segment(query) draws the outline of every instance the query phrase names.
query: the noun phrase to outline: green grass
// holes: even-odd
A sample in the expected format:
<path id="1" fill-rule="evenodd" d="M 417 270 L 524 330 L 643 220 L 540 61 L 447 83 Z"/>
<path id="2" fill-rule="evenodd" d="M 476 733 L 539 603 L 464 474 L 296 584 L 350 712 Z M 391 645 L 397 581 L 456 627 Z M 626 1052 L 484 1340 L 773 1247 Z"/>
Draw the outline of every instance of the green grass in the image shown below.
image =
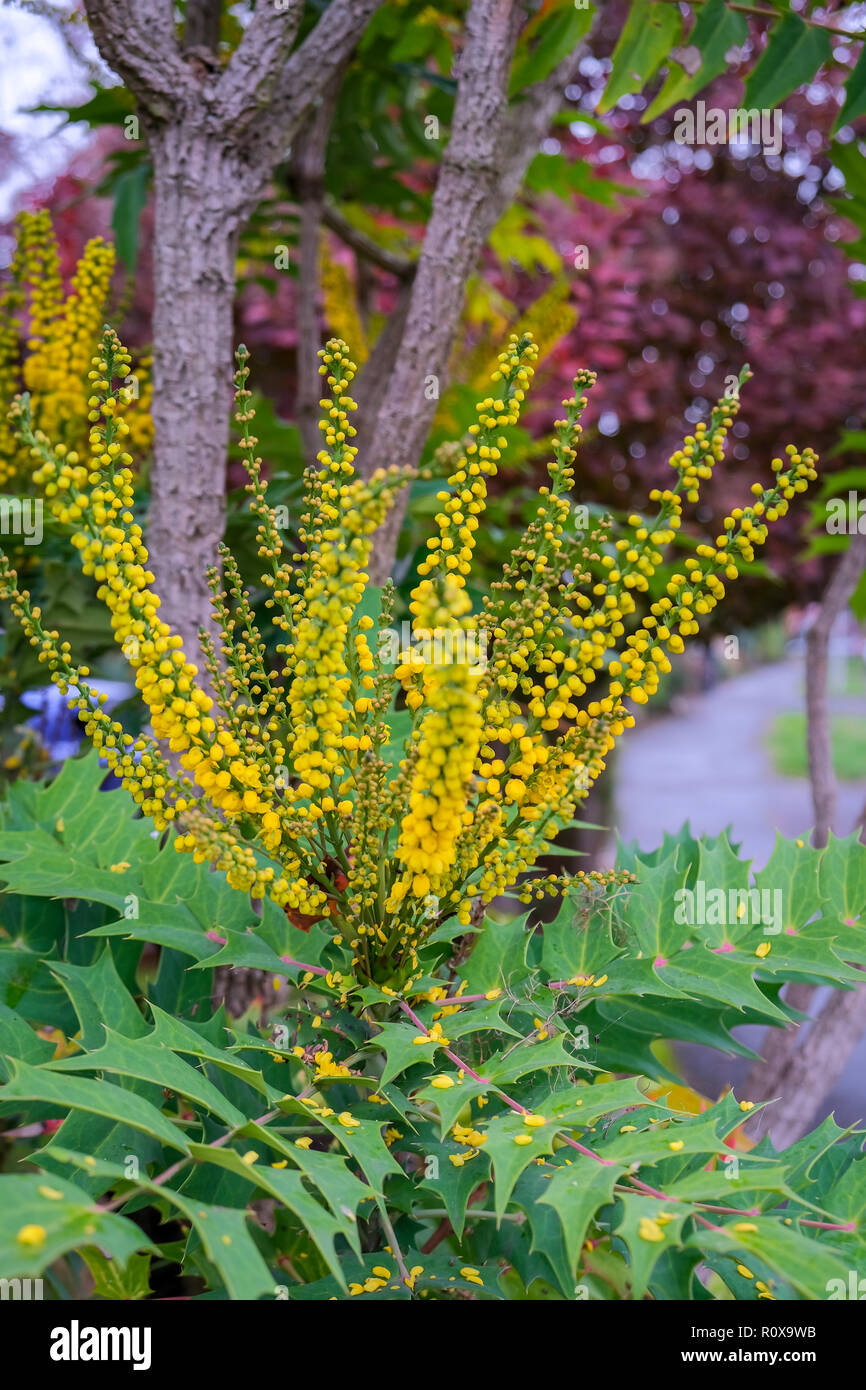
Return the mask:
<path id="1" fill-rule="evenodd" d="M 776 772 L 784 777 L 807 777 L 806 724 L 805 714 L 800 712 L 787 712 L 777 716 L 769 735 L 769 752 Z M 831 739 L 834 769 L 837 777 L 842 780 L 853 781 L 866 779 L 866 717 L 851 715 L 836 715 L 831 717 Z"/>
<path id="2" fill-rule="evenodd" d="M 855 696 L 866 694 L 866 664 L 860 657 L 849 657 L 846 661 L 842 680 L 838 681 L 837 670 L 831 662 L 830 689 L 831 694 Z"/>

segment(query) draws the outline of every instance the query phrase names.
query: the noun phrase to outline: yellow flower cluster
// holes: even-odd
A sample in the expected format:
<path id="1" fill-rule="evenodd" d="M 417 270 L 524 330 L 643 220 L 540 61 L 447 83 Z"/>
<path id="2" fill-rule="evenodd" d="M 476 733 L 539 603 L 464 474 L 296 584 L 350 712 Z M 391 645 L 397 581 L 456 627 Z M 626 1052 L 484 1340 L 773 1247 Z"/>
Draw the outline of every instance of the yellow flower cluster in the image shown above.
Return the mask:
<path id="1" fill-rule="evenodd" d="M 50 438 L 80 451 L 86 446 L 88 418 L 86 374 L 101 334 L 115 262 L 113 246 L 97 237 L 88 242 L 73 276 L 69 294 L 64 296 L 57 245 L 49 212 L 21 213 L 16 221 L 16 246 L 7 281 L 0 293 L 0 391 L 6 404 L 22 386 L 30 393 L 33 421 Z M 143 454 L 150 447 L 152 432 L 149 410 L 152 395 L 148 364 L 140 363 L 134 379 L 138 402 L 131 419 L 134 447 Z M 0 428 L 0 487 L 22 474 L 28 457 L 5 418 L 4 406 Z M 27 330 L 22 349 L 23 327 Z"/>
<path id="2" fill-rule="evenodd" d="M 486 505 L 487 478 L 495 475 L 507 438 L 501 431 L 517 423 L 538 350 L 530 337 L 513 335 L 507 350 L 500 354 L 492 382 L 499 395 L 486 397 L 477 407 L 478 421 L 469 427 L 470 440 L 447 484 L 449 489 L 438 494 L 437 534 L 427 540 L 428 557 L 417 567 L 420 579 L 410 602 L 415 636 L 442 643 L 443 661 L 423 676 L 422 689 L 413 691 L 416 705 L 426 710 L 419 734 L 419 750 L 408 798 L 408 813 L 403 817 L 397 855 L 407 872 L 395 882 L 387 906 L 396 911 L 410 889 L 415 899 L 442 892 L 452 876 L 460 834 L 473 824 L 468 794 L 484 730 L 483 703 L 479 693 L 481 673 L 458 644 L 441 642 L 450 627 L 469 633 L 471 605 L 466 588 L 480 515 Z M 415 668 L 397 668 L 402 679 L 415 679 Z"/>
<path id="3" fill-rule="evenodd" d="M 367 480 L 356 477 L 351 383 L 357 368 L 343 342 L 332 339 L 321 353 L 323 447 L 308 475 L 298 551 L 288 550 L 267 497 L 252 427 L 246 348 L 237 351 L 236 406 L 266 597 L 280 640 L 270 652 L 231 554 L 209 575 L 221 644 L 202 636 L 207 684 L 162 617 L 140 528 L 135 521 L 128 390 L 129 354 L 107 329 L 87 377 L 88 439 L 83 450 L 47 438 L 25 397 L 14 409 L 19 439 L 36 462 L 35 479 L 94 580 L 148 711 L 151 732 L 134 739 L 108 717 L 58 633 L 47 631 L 4 557 L 0 585 L 55 682 L 69 694 L 94 741 L 157 828 L 175 825 L 175 847 L 218 866 L 238 890 L 273 899 L 299 931 L 329 918 L 331 981 L 345 990 L 347 977 L 405 990 L 424 973 L 420 953 L 429 935 L 449 917 L 468 925 L 476 911 L 509 889 L 525 902 L 562 890 L 561 878 L 531 873 L 602 771 L 615 740 L 634 722 L 633 707 L 650 699 L 670 661 L 767 537 L 768 526 L 816 476 L 814 454 L 789 448 L 770 485 L 755 484 L 749 505 L 734 510 L 714 542 L 704 541 L 645 603 L 665 552 L 681 525 L 683 499 L 692 500 L 720 457 L 739 402 L 729 395 L 672 457 L 673 485 L 650 493 L 654 516 L 633 515 L 618 539 L 606 520 L 591 526 L 572 501 L 575 455 L 592 372 L 581 372 L 554 433 L 549 485 L 541 489 L 536 515 L 479 613 L 473 614 L 467 583 L 486 496 L 531 380 L 537 348 L 527 335 L 511 338 L 439 500 L 436 524 L 410 600 L 414 642 L 391 666 L 381 649 L 396 597 L 369 589 L 366 570 L 374 532 L 410 471 L 382 470 Z M 448 1046 L 437 1021 L 418 1045 Z M 323 1051 L 315 1064 L 323 1077 L 343 1074 Z M 476 1150 L 484 1135 L 468 1129 L 458 1142 Z M 589 890 L 607 876 L 580 874 Z"/>

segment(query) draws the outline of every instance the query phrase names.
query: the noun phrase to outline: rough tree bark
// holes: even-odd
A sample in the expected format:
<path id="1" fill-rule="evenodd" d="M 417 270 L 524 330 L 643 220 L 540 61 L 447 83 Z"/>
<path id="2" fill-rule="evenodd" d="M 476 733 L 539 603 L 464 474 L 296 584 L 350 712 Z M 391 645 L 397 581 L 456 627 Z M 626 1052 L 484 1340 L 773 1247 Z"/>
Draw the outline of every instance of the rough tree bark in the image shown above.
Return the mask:
<path id="1" fill-rule="evenodd" d="M 154 299 L 154 414 L 156 450 L 151 476 L 152 489 L 147 538 L 162 605 L 192 661 L 198 657 L 197 631 L 209 615 L 207 568 L 214 563 L 216 546 L 224 528 L 225 471 L 232 386 L 230 372 L 233 337 L 234 272 L 240 226 L 237 216 L 226 216 L 226 189 L 238 174 L 234 162 L 208 132 L 197 137 L 173 124 L 153 131 L 150 142 L 155 168 Z"/>
<path id="2" fill-rule="evenodd" d="M 767 1029 L 763 1040 L 761 1060 L 751 1068 L 743 1092 L 750 1099 L 780 1098 L 777 1103 L 759 1117 L 752 1129 L 769 1131 L 778 1147 L 804 1134 L 821 1099 L 838 1079 L 866 1024 L 866 1002 L 861 1001 L 864 989 L 832 995 L 804 1039 L 800 1024 L 786 1029 Z M 833 627 L 853 594 L 866 563 L 866 536 L 855 535 L 833 574 L 806 640 L 806 697 L 808 762 L 815 823 L 813 842 L 816 847 L 826 846 L 836 816 L 836 783 L 833 771 L 830 722 L 827 695 L 830 639 Z M 785 991 L 785 1001 L 799 1012 L 807 1012 L 816 994 L 816 986 L 792 983 Z"/>
<path id="3" fill-rule="evenodd" d="M 198 628 L 209 624 L 210 609 L 205 575 L 222 535 L 233 350 L 232 318 L 237 244 L 241 228 L 261 198 L 277 163 L 283 158 L 315 102 L 347 60 L 380 0 L 334 0 L 307 38 L 292 52 L 304 0 L 289 0 L 283 9 L 260 0 L 238 47 L 224 68 L 214 54 L 220 7 L 210 0 L 197 0 L 188 13 L 192 30 L 179 42 L 171 0 L 86 0 L 87 17 L 100 53 L 132 91 L 153 160 L 155 191 L 154 284 L 154 452 L 148 545 L 165 614 L 195 660 Z"/>

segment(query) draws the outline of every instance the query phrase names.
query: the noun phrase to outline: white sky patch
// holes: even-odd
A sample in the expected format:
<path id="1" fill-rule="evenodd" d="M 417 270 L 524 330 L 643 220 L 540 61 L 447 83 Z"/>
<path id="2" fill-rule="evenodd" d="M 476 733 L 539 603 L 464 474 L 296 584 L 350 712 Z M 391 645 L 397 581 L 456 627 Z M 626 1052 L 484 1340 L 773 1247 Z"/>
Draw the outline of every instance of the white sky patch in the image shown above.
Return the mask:
<path id="1" fill-rule="evenodd" d="M 85 124 L 68 125 L 61 114 L 33 114 L 28 109 L 42 104 L 83 103 L 93 93 L 87 79 L 87 66 L 71 54 L 56 24 L 46 17 L 6 4 L 0 11 L 0 130 L 16 137 L 17 151 L 0 166 L 0 218 L 7 219 L 14 213 L 20 195 L 33 185 L 47 181 L 62 172 L 75 152 L 86 144 L 90 132 Z M 0 245 L 0 262 L 6 264 L 9 249 Z M 83 49 L 92 53 L 92 42 L 87 38 Z M 84 26 L 76 26 L 78 33 L 85 34 Z"/>

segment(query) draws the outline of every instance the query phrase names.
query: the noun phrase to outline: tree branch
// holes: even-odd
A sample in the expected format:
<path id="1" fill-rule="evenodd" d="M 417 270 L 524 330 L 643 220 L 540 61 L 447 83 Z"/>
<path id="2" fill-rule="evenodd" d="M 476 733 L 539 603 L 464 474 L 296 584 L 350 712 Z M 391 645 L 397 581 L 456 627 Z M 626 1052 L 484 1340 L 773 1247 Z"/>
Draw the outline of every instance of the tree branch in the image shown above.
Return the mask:
<path id="1" fill-rule="evenodd" d="M 265 168 L 270 172 L 283 157 L 311 105 L 349 60 L 370 18 L 383 0 L 333 0 L 311 32 L 284 63 L 273 64 L 266 58 L 267 75 L 263 86 L 256 73 L 257 91 L 251 97 L 242 84 L 231 82 L 219 96 L 222 110 L 229 116 L 230 128 L 242 130 L 242 145 L 248 177 L 241 175 L 240 192 L 247 199 L 258 199 L 262 187 L 258 171 Z M 274 34 L 273 13 L 262 20 L 262 34 Z M 283 52 L 286 46 L 278 36 Z M 277 17 L 285 20 L 285 12 Z"/>
<path id="2" fill-rule="evenodd" d="M 416 460 L 435 413 L 437 400 L 424 391 L 425 378 L 436 377 L 441 387 L 463 303 L 467 275 L 475 263 L 487 234 L 486 208 L 495 195 L 499 176 L 499 141 L 507 104 L 507 83 L 517 35 L 516 10 L 510 0 L 473 0 L 466 21 L 466 39 L 458 61 L 458 83 L 451 138 L 443 154 L 429 223 L 420 254 L 404 328 L 387 391 L 375 422 L 360 422 L 366 444 L 360 464 L 368 477 L 386 460 L 403 466 Z M 390 571 L 405 505 L 395 507 L 380 530 L 371 564 L 371 583 L 382 583 Z"/>
<path id="3" fill-rule="evenodd" d="M 267 125 L 274 117 L 268 107 L 276 91 L 293 45 L 304 9 L 304 0 L 289 0 L 284 8 L 278 9 L 272 0 L 257 0 L 253 15 L 239 44 L 217 82 L 213 95 L 213 105 L 226 132 L 237 139 L 249 123 L 258 119 Z"/>
<path id="4" fill-rule="evenodd" d="M 190 68 L 184 61 L 176 40 L 171 0 L 85 0 L 85 10 L 90 28 L 101 55 L 128 87 L 145 113 L 158 120 L 168 120 L 177 110 L 178 102 L 198 91 L 199 87 Z"/>
<path id="5" fill-rule="evenodd" d="M 837 1082 L 866 1027 L 866 984 L 853 990 L 834 992 L 798 1048 L 791 1054 L 780 1083 L 753 1094 L 753 1099 L 764 1099 L 780 1093 L 778 1102 L 761 1113 L 761 1117 L 778 1150 L 789 1146 L 807 1131 L 822 1100 Z"/>
<path id="6" fill-rule="evenodd" d="M 325 204 L 322 213 L 322 220 L 349 248 L 372 264 L 402 280 L 412 279 L 416 270 L 416 262 L 408 257 L 401 256 L 383 247 L 371 237 L 353 225 L 337 207 L 332 204 Z"/>

